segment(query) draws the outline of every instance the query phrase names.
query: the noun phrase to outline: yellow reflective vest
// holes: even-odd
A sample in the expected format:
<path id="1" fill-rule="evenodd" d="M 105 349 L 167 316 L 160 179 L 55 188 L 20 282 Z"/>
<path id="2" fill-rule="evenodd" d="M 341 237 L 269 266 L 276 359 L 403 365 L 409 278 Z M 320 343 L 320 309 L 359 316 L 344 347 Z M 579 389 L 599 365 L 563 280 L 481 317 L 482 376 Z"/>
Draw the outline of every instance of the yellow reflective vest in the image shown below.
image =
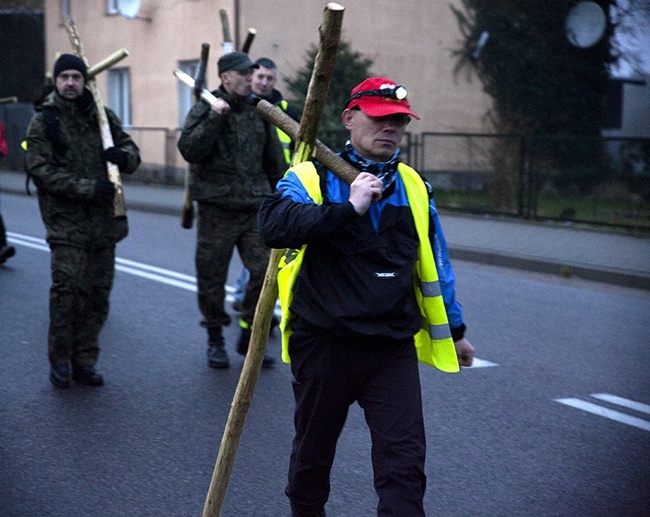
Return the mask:
<path id="1" fill-rule="evenodd" d="M 291 161 L 291 147 L 292 141 L 290 137 L 283 131 L 278 127 L 276 127 L 278 137 L 282 145 L 285 158 L 288 165 Z M 286 113 L 288 107 L 288 103 L 284 98 L 281 102 L 276 105 L 277 108 Z"/>
<path id="2" fill-rule="evenodd" d="M 404 164 L 399 164 L 398 171 L 403 181 L 420 243 L 418 255 L 414 270 L 414 291 L 422 316 L 422 327 L 414 337 L 418 360 L 446 372 L 459 372 L 459 366 L 455 348 L 452 338 L 440 286 L 431 244 L 429 238 L 429 197 L 425 184 L 415 170 Z M 299 249 L 288 249 L 280 261 L 277 279 L 282 315 L 280 326 L 282 334 L 282 360 L 288 364 L 290 360 L 288 349 L 289 339 L 292 333 L 291 326 L 292 314 L 289 309 L 293 295 L 293 291 L 300 269 L 306 248 L 306 244 Z M 298 177 L 306 191 L 316 204 L 322 204 L 323 199 L 320 187 L 320 178 L 312 162 L 304 162 L 289 170 Z"/>

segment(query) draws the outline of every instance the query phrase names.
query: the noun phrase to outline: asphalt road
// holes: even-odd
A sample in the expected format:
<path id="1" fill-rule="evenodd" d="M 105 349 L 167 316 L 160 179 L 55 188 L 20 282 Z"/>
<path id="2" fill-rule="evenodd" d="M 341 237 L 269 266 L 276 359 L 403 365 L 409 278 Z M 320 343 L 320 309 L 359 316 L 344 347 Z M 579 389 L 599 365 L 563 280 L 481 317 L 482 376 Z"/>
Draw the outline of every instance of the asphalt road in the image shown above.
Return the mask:
<path id="1" fill-rule="evenodd" d="M 243 359 L 231 351 L 231 369 L 217 372 L 206 365 L 204 332 L 200 327 L 193 282 L 194 231 L 182 230 L 178 217 L 130 212 L 131 235 L 118 246 L 118 270 L 112 296 L 111 315 L 101 335 L 102 352 L 98 365 L 107 382 L 101 389 L 76 386 L 62 392 L 49 384 L 46 342 L 48 321 L 49 257 L 35 199 L 3 194 L 0 208 L 18 254 L 0 269 L 0 516 L 197 516 L 201 513 Z M 427 490 L 425 505 L 428 515 L 461 516 L 646 516 L 650 514 L 650 385 L 647 366 L 650 361 L 650 292 L 458 261 L 458 297 L 464 304 L 471 342 L 477 347 L 478 366 L 452 376 L 421 367 L 428 437 Z M 262 371 L 250 409 L 222 511 L 223 516 L 289 516 L 283 491 L 292 436 L 292 400 L 289 367 L 280 363 L 274 369 Z M 373 516 L 376 501 L 372 485 L 369 436 L 361 411 L 354 406 L 342 437 L 333 471 L 328 516 Z M 270 354 L 279 357 L 279 339 L 275 335 L 269 343 Z M 225 334 L 232 351 L 237 334 L 234 325 Z M 235 255 L 231 269 L 232 281 L 240 269 Z"/>

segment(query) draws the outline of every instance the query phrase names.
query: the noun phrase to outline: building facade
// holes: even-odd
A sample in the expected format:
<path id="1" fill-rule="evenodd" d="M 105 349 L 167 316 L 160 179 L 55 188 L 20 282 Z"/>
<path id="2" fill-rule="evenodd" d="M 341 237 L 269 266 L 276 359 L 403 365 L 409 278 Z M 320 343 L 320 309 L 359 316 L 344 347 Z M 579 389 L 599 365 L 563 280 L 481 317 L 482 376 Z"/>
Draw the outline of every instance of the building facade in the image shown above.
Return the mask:
<path id="1" fill-rule="evenodd" d="M 291 76 L 304 65 L 308 48 L 319 41 L 319 30 L 326 2 L 311 0 L 131 0 L 67 0 L 90 64 L 96 63 L 121 48 L 127 48 L 129 56 L 98 76 L 98 83 L 106 104 L 116 110 L 126 125 L 151 129 L 136 137 L 144 152 L 144 162 L 161 162 L 148 154 L 170 153 L 154 130 L 167 130 L 167 140 L 174 140 L 173 130 L 181 126 L 191 102 L 191 91 L 173 76 L 173 70 L 179 68 L 192 74 L 204 42 L 211 45 L 207 81 L 211 90 L 219 85 L 215 62 L 223 54 L 220 9 L 227 11 L 235 47 L 242 43 L 250 27 L 256 29 L 257 34 L 250 52 L 252 58 L 269 57 L 279 65 L 281 76 Z M 414 110 L 423 118 L 410 126 L 410 131 L 483 132 L 488 130 L 483 116 L 490 107 L 490 99 L 483 93 L 479 79 L 453 76 L 455 61 L 451 54 L 461 36 L 448 0 L 346 0 L 343 20 L 342 39 L 350 43 L 352 49 L 373 60 L 372 73 L 387 76 L 407 85 Z M 51 70 L 58 53 L 72 51 L 63 22 L 62 7 L 66 0 L 46 0 L 45 6 L 46 69 Z M 137 16 L 129 18 L 118 13 L 120 6 L 137 10 Z"/>

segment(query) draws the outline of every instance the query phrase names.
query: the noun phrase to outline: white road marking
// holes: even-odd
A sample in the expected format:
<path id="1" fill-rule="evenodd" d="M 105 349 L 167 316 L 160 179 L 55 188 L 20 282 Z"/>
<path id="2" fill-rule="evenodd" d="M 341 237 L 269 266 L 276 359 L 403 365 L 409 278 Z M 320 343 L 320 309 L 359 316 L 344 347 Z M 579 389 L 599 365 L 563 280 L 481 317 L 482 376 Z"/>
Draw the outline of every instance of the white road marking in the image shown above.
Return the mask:
<path id="1" fill-rule="evenodd" d="M 116 257 L 116 270 L 150 280 L 156 281 L 161 283 L 193 292 L 197 292 L 196 277 L 166 269 L 130 260 Z M 7 232 L 8 240 L 13 243 L 40 250 L 50 252 L 49 247 L 44 239 L 36 238 L 11 232 Z M 498 366 L 497 364 L 484 360 L 474 358 L 473 364 L 470 368 L 481 368 L 485 367 Z M 234 286 L 226 285 L 226 302 L 233 302 Z M 274 314 L 279 317 L 281 316 L 279 303 L 276 303 Z"/>
<path id="2" fill-rule="evenodd" d="M 469 368 L 482 368 L 487 367 L 498 366 L 498 364 L 485 360 L 480 359 L 475 357 L 473 360 L 473 363 L 471 367 L 466 367 Z"/>
<path id="3" fill-rule="evenodd" d="M 628 415 L 624 413 L 606 408 L 602 406 L 574 398 L 564 398 L 562 399 L 554 399 L 558 402 L 587 412 L 613 420 L 647 431 L 650 431 L 650 421 Z"/>
<path id="4" fill-rule="evenodd" d="M 158 267 L 130 260 L 116 257 L 116 270 L 172 286 L 184 289 L 193 292 L 197 291 L 195 276 L 189 275 Z M 7 232 L 8 241 L 15 244 L 43 251 L 50 252 L 49 246 L 44 239 L 11 232 Z M 233 302 L 234 287 L 226 285 L 226 301 Z"/>
<path id="5" fill-rule="evenodd" d="M 640 412 L 650 414 L 650 405 L 638 402 L 621 397 L 609 394 L 602 393 L 598 394 L 592 394 L 591 396 L 595 398 Z"/>

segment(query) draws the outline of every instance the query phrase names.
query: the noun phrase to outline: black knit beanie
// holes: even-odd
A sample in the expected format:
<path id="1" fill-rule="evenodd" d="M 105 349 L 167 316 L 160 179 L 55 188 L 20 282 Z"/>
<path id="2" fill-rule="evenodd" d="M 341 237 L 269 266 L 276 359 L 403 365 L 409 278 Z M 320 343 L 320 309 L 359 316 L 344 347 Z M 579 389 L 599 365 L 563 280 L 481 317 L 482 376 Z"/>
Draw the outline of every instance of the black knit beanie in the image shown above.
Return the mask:
<path id="1" fill-rule="evenodd" d="M 72 54 L 62 54 L 55 63 L 53 72 L 53 76 L 55 80 L 61 72 L 66 70 L 73 69 L 79 71 L 83 75 L 85 83 L 87 80 L 87 67 L 82 59 Z"/>

